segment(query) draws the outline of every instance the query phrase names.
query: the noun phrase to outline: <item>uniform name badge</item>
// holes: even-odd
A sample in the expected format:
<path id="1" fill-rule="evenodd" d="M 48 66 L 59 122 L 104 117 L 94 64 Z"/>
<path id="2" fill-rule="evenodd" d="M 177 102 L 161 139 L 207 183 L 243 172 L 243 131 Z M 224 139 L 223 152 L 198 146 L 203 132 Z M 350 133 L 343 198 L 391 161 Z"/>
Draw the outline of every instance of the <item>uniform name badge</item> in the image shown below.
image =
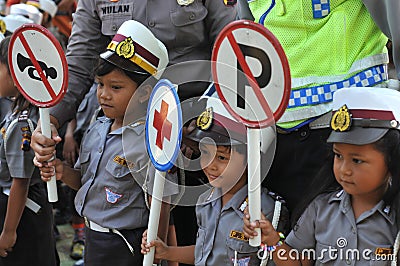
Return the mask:
<path id="1" fill-rule="evenodd" d="M 191 4 L 195 1 L 193 0 L 177 0 L 177 3 L 182 6 L 186 6 Z"/>

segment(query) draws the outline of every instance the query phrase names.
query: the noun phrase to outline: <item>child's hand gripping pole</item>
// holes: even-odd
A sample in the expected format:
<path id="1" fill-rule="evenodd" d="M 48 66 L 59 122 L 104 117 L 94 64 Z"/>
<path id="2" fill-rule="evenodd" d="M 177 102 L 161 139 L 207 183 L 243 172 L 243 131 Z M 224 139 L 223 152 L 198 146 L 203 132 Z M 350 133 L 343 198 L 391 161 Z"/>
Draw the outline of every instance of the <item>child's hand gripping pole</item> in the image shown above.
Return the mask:
<path id="1" fill-rule="evenodd" d="M 41 123 L 42 134 L 46 137 L 51 138 L 51 134 L 50 119 L 49 110 L 46 108 L 39 108 L 40 119 Z M 56 180 L 55 173 L 54 175 L 49 182 L 46 182 L 47 186 L 48 196 L 48 201 L 51 202 L 58 202 L 58 198 Z"/>
<path id="2" fill-rule="evenodd" d="M 261 219 L 261 185 L 260 150 L 260 129 L 252 128 L 247 128 L 248 152 L 248 199 L 250 222 L 253 222 Z M 261 232 L 260 228 L 256 228 L 257 236 L 249 240 L 249 244 L 254 247 L 261 246 Z"/>
<path id="3" fill-rule="evenodd" d="M 157 238 L 158 229 L 163 193 L 164 189 L 165 179 L 166 172 L 161 172 L 163 171 L 156 170 L 155 178 L 151 203 L 150 210 L 148 229 L 147 236 L 147 243 L 149 243 Z M 155 247 L 151 247 L 150 252 L 144 255 L 143 266 L 152 266 L 153 264 L 155 251 Z"/>

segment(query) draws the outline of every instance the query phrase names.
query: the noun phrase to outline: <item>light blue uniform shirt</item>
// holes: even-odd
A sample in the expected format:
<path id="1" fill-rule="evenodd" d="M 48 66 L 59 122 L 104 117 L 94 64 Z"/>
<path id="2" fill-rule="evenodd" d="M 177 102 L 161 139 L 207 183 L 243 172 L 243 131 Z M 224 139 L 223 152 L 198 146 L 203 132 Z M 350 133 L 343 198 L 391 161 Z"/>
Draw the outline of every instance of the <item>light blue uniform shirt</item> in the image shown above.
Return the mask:
<path id="1" fill-rule="evenodd" d="M 79 159 L 75 167 L 81 170 L 82 176 L 81 180 L 82 184 L 75 198 L 75 207 L 80 215 L 106 228 L 119 229 L 135 229 L 147 226 L 149 211 L 146 206 L 144 193 L 142 187 L 144 183 L 151 187 L 154 176 L 154 170 L 148 172 L 148 167 L 152 168 L 145 145 L 144 128 L 144 119 L 129 126 L 120 128 L 111 132 L 112 119 L 101 117 L 89 127 L 82 141 Z M 164 196 L 176 194 L 178 188 L 167 182 L 165 186 Z M 124 143 L 121 138 L 125 138 Z"/>
<path id="2" fill-rule="evenodd" d="M 314 249 L 316 256 L 315 265 L 372 265 L 376 266 L 385 265 L 390 265 L 390 260 L 383 261 L 375 256 L 376 252 L 390 250 L 393 246 L 398 229 L 395 220 L 395 211 L 381 201 L 373 208 L 365 212 L 355 219 L 351 204 L 350 196 L 343 190 L 339 192 L 328 193 L 320 195 L 309 205 L 291 232 L 286 239 L 286 243 L 292 247 L 300 251 L 307 249 Z M 355 257 L 358 253 L 359 258 Z"/>
<path id="3" fill-rule="evenodd" d="M 239 190 L 224 206 L 222 206 L 221 193 L 221 189 L 212 189 L 204 193 L 200 196 L 196 210 L 197 220 L 199 228 L 197 235 L 195 251 L 195 265 L 214 265 L 218 266 L 227 265 L 233 265 L 233 261 L 235 257 L 235 251 L 237 251 L 237 261 L 238 265 L 260 265 L 260 261 L 257 256 L 259 248 L 250 246 L 248 240 L 244 238 L 243 229 L 243 213 L 244 209 L 247 205 L 246 203 L 248 187 L 246 185 Z M 272 220 L 275 202 L 273 198 L 267 194 L 267 190 L 263 187 L 262 192 L 261 200 L 262 211 L 270 221 Z M 286 225 L 288 214 L 286 207 L 282 207 L 281 219 L 279 223 L 278 230 L 282 230 Z M 274 265 L 271 260 L 270 265 Z"/>
<path id="4" fill-rule="evenodd" d="M 6 188 L 10 188 L 12 183 L 12 178 L 31 178 L 30 184 L 31 186 L 42 182 L 40 176 L 39 170 L 33 164 L 34 153 L 32 149 L 28 151 L 24 151 L 21 149 L 22 139 L 23 138 L 21 129 L 24 127 L 29 127 L 27 121 L 18 121 L 12 128 L 8 130 L 6 137 L 6 132 L 12 121 L 18 118 L 20 114 L 11 114 L 11 111 L 9 116 L 4 118 L 3 122 L 0 125 L 2 132 L 0 142 L 0 187 Z M 32 122 L 34 128 L 39 117 L 37 108 L 32 107 L 29 113 L 29 118 Z M 5 136 L 7 139 L 7 143 L 6 150 L 4 144 Z"/>

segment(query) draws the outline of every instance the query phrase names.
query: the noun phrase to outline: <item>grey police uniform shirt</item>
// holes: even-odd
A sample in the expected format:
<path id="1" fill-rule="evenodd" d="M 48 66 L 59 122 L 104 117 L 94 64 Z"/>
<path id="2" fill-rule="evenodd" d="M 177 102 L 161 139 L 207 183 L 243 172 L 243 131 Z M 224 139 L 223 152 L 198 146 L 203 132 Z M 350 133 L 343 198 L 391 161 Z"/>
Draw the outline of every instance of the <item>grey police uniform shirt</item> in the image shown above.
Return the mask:
<path id="1" fill-rule="evenodd" d="M 364 4 L 367 8 L 375 22 L 382 31 L 392 42 L 392 53 L 393 61 L 395 65 L 397 74 L 397 78 L 400 79 L 400 20 L 400 1 L 396 0 L 382 0 L 378 1 L 374 0 L 363 0 Z"/>
<path id="2" fill-rule="evenodd" d="M 114 229 L 135 229 L 147 226 L 149 211 L 146 206 L 144 193 L 142 187 L 144 183 L 151 187 L 154 175 L 148 169 L 150 165 L 145 143 L 144 119 L 128 126 L 110 132 L 112 120 L 101 116 L 97 121 L 90 125 L 83 139 L 79 157 L 75 167 L 81 170 L 82 176 L 81 181 L 83 186 L 78 190 L 75 200 L 75 206 L 78 213 L 82 216 L 104 227 Z M 173 181 L 165 184 L 164 196 L 172 195 L 177 193 L 176 182 L 172 177 L 168 177 Z M 147 173 L 149 177 L 146 179 Z"/>
<path id="3" fill-rule="evenodd" d="M 18 121 L 7 134 L 7 136 L 5 136 L 7 128 L 8 128 L 11 122 L 18 118 L 18 114 L 11 114 L 5 118 L 0 125 L 2 136 L 0 140 L 0 187 L 6 188 L 10 188 L 12 183 L 12 178 L 31 178 L 30 184 L 31 186 L 41 182 L 39 170 L 33 164 L 34 153 L 32 149 L 28 151 L 22 151 L 21 146 L 23 137 L 21 128 L 29 126 L 26 121 Z M 35 127 L 39 116 L 36 108 L 31 108 L 29 115 L 29 120 L 30 118 Z M 7 137 L 6 150 L 5 147 L 5 137 Z"/>
<path id="4" fill-rule="evenodd" d="M 4 120 L 3 119 L 11 113 L 12 100 L 7 97 L 0 97 L 0 122 Z"/>
<path id="5" fill-rule="evenodd" d="M 248 241 L 245 237 L 243 231 L 243 212 L 247 205 L 248 186 L 246 185 L 236 192 L 234 196 L 222 208 L 221 189 L 211 189 L 200 196 L 196 207 L 197 222 L 199 227 L 197 235 L 195 250 L 195 265 L 234 265 L 235 251 L 237 251 L 237 265 L 261 265 L 257 255 L 259 248 L 250 246 Z M 267 194 L 267 190 L 263 187 L 261 197 L 261 203 L 262 211 L 270 221 L 272 220 L 275 203 L 274 199 Z M 286 207 L 283 207 L 278 228 L 279 231 L 283 230 L 286 226 L 288 214 Z M 274 265 L 271 260 L 268 265 Z"/>
<path id="6" fill-rule="evenodd" d="M 381 201 L 372 209 L 365 212 L 356 219 L 352 209 L 350 196 L 343 190 L 342 191 L 323 194 L 317 197 L 307 208 L 286 239 L 286 243 L 300 252 L 305 251 L 305 254 L 315 251 L 315 265 L 372 265 L 376 266 L 385 265 L 390 265 L 390 259 L 382 260 L 384 257 L 376 257 L 375 253 L 386 252 L 391 252 L 398 230 L 395 220 L 395 211 Z"/>
<path id="7" fill-rule="evenodd" d="M 96 111 L 99 107 L 99 104 L 97 98 L 97 83 L 94 83 L 87 94 L 85 96 L 83 100 L 79 106 L 78 110 L 76 114 L 76 128 L 74 132 L 75 136 L 80 137 L 80 139 L 92 121 L 94 120 L 93 117 Z"/>
<path id="8" fill-rule="evenodd" d="M 123 22 L 132 19 L 142 23 L 150 29 L 158 39 L 164 43 L 168 50 L 170 65 L 191 60 L 210 60 L 213 44 L 217 36 L 225 26 L 236 18 L 236 6 L 226 6 L 223 0 L 193 0 L 193 3 L 186 5 L 178 5 L 179 0 L 121 0 L 117 1 L 103 0 L 84 0 L 79 2 L 73 18 L 72 34 L 69 40 L 66 56 L 68 61 L 69 77 L 69 85 L 67 93 L 61 102 L 51 110 L 51 114 L 55 116 L 61 124 L 72 118 L 80 102 L 93 83 L 93 69 L 97 62 L 100 53 L 105 50 L 108 44 Z M 199 81 L 198 75 L 205 75 L 210 79 L 210 64 L 192 64 L 189 71 L 184 72 L 194 76 L 185 78 L 186 81 Z M 175 84 L 180 83 L 176 80 L 171 80 Z"/>

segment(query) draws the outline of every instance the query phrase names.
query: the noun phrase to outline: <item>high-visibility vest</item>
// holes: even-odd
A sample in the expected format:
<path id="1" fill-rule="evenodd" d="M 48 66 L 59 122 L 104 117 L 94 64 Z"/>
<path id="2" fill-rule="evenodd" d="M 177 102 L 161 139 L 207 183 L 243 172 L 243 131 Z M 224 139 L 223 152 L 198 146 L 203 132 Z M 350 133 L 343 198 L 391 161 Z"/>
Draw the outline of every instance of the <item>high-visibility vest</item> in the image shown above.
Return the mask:
<path id="1" fill-rule="evenodd" d="M 387 71 L 385 65 L 389 62 L 386 46 L 387 38 L 376 25 L 361 0 L 248 0 L 250 8 L 256 21 L 262 24 L 278 38 L 288 58 L 292 80 L 292 92 L 288 107 L 278 124 L 285 128 L 292 128 L 311 118 L 319 116 L 330 111 L 334 91 L 342 87 L 357 86 L 374 86 L 387 79 Z"/>

